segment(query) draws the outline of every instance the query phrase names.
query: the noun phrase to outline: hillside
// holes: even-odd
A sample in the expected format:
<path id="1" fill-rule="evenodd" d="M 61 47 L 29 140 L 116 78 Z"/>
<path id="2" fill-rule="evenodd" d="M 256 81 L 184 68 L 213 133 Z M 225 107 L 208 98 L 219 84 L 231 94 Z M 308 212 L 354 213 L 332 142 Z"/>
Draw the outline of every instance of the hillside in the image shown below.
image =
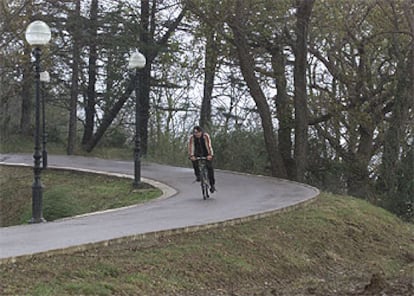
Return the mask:
<path id="1" fill-rule="evenodd" d="M 1 277 L 0 294 L 5 295 L 177 295 L 412 295 L 413 288 L 412 275 L 414 271 L 414 225 L 405 223 L 386 211 L 354 198 L 323 193 L 312 203 L 301 208 L 279 213 L 263 219 L 223 228 L 159 237 L 149 237 L 144 240 L 116 243 L 106 247 L 96 247 L 84 252 L 49 256 L 40 256 L 0 266 Z"/>

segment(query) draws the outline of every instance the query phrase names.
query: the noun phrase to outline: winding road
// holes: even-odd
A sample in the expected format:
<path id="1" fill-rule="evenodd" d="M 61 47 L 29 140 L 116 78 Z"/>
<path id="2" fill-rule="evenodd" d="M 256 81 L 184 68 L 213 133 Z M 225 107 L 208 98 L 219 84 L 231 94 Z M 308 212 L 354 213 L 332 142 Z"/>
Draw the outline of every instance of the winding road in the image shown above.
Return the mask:
<path id="1" fill-rule="evenodd" d="M 64 219 L 52 222 L 5 227 L 0 227 L 0 262 L 14 261 L 18 258 L 40 253 L 64 252 L 71 249 L 80 249 L 95 243 L 107 244 L 124 239 L 131 239 L 173 231 L 191 231 L 196 229 L 262 217 L 275 211 L 297 205 L 311 200 L 319 194 L 318 190 L 310 186 L 281 179 L 216 170 L 216 191 L 209 200 L 203 200 L 198 183 L 194 183 L 193 168 L 183 168 L 143 162 L 141 170 L 142 180 L 163 189 L 163 196 L 155 200 L 134 206 Z M 49 155 L 48 161 L 49 167 L 88 171 L 132 177 L 133 171 L 133 162 L 100 159 L 76 156 Z M 0 164 L 9 165 L 33 165 L 33 156 L 28 154 L 0 154 Z"/>

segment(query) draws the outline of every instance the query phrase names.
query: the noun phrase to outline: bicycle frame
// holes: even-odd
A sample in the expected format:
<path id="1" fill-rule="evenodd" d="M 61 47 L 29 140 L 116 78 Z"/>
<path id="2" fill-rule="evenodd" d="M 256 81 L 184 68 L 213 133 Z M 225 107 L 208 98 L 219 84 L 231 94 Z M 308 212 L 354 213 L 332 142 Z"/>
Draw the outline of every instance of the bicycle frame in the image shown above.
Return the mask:
<path id="1" fill-rule="evenodd" d="M 208 197 L 209 199 L 209 186 L 210 188 L 209 182 L 207 166 L 207 158 L 205 157 L 197 157 L 196 161 L 198 162 L 199 173 L 200 177 L 200 182 L 203 199 L 206 200 Z"/>

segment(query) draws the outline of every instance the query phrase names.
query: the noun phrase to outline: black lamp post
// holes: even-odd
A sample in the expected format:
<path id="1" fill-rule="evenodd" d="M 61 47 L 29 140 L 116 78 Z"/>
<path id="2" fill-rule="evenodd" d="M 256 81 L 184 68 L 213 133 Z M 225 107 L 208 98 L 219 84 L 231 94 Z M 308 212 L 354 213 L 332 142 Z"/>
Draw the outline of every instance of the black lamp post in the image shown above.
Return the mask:
<path id="1" fill-rule="evenodd" d="M 40 73 L 40 80 L 42 83 L 42 90 L 41 94 L 42 100 L 42 148 L 42 159 L 43 169 L 46 169 L 48 164 L 47 151 L 46 147 L 47 141 L 46 123 L 45 108 L 45 85 L 43 84 L 50 82 L 50 76 L 48 72 L 44 71 Z"/>
<path id="2" fill-rule="evenodd" d="M 51 31 L 47 24 L 42 21 L 35 21 L 30 23 L 26 30 L 25 35 L 27 42 L 34 47 L 33 52 L 35 59 L 35 130 L 34 141 L 35 145 L 33 159 L 34 157 L 34 180 L 32 186 L 32 217 L 29 223 L 38 223 L 45 222 L 42 211 L 42 195 L 41 172 L 40 162 L 41 158 L 40 147 L 40 61 L 41 51 L 40 46 L 47 44 L 51 38 Z"/>
<path id="3" fill-rule="evenodd" d="M 132 53 L 129 60 L 128 69 L 136 69 L 135 78 L 135 94 L 136 98 L 135 111 L 135 137 L 134 160 L 134 180 L 133 187 L 138 188 L 140 184 L 141 178 L 141 143 L 140 120 L 141 102 L 139 94 L 140 94 L 140 86 L 142 78 L 142 70 L 145 66 L 146 60 L 144 55 L 138 51 Z"/>

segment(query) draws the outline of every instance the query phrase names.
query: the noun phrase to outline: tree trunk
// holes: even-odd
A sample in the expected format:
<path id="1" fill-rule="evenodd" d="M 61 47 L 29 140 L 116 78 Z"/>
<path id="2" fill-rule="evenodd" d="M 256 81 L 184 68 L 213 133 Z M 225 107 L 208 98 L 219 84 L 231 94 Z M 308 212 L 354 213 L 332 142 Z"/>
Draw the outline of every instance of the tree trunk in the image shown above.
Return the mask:
<path id="1" fill-rule="evenodd" d="M 296 168 L 296 180 L 300 182 L 304 181 L 307 159 L 308 119 L 307 94 L 306 85 L 307 87 L 306 78 L 307 52 L 307 44 L 308 28 L 314 0 L 298 0 L 297 3 L 298 6 L 296 15 L 297 19 L 296 28 L 296 42 L 294 50 L 295 55 L 294 70 L 294 77 L 295 95 L 294 99 L 295 113 L 295 147 L 294 151 Z"/>
<path id="2" fill-rule="evenodd" d="M 371 191 L 370 185 L 368 168 L 370 160 L 372 156 L 373 150 L 373 137 L 374 129 L 373 125 L 369 126 L 367 125 L 361 124 L 358 130 L 359 137 L 359 141 L 356 152 L 354 153 L 352 158 L 348 159 L 347 164 L 349 168 L 347 171 L 348 176 L 347 179 L 348 193 L 350 195 L 367 199 Z"/>
<path id="3" fill-rule="evenodd" d="M 278 145 L 285 167 L 286 167 L 289 179 L 296 179 L 296 173 L 295 164 L 292 155 L 292 134 L 291 132 L 293 124 L 292 111 L 293 113 L 292 103 L 287 92 L 287 82 L 285 74 L 285 70 L 286 60 L 281 48 L 271 48 L 272 60 L 272 64 L 273 72 L 275 76 L 277 92 L 275 99 L 275 103 L 277 110 L 277 117 L 279 121 L 278 140 Z"/>
<path id="4" fill-rule="evenodd" d="M 73 155 L 76 144 L 77 130 L 77 106 L 79 90 L 78 83 L 79 68 L 80 54 L 80 34 L 78 26 L 74 25 L 73 28 L 73 59 L 72 70 L 71 87 L 69 109 L 69 128 L 68 132 L 67 155 Z M 80 19 L 80 0 L 77 0 L 76 3 L 75 14 L 74 19 Z"/>
<path id="5" fill-rule="evenodd" d="M 142 71 L 140 87 L 139 91 L 140 95 L 139 96 L 141 105 L 140 116 L 141 153 L 144 156 L 146 156 L 148 151 L 148 130 L 149 114 L 150 104 L 149 100 L 150 88 L 151 64 L 152 60 L 148 59 L 150 48 L 149 50 L 150 30 L 149 32 L 150 24 L 150 9 L 149 0 L 141 0 L 141 12 L 140 35 L 140 46 L 144 48 L 141 49 L 144 55 L 147 59 L 147 63 L 145 67 Z M 155 2 L 152 8 L 155 11 Z"/>
<path id="6" fill-rule="evenodd" d="M 31 51 L 30 47 L 25 47 L 25 51 L 24 56 L 28 58 L 27 63 L 23 70 L 23 76 L 21 94 L 22 101 L 21 106 L 20 129 L 22 134 L 27 136 L 31 135 L 31 121 L 32 117 L 34 92 L 32 87 L 33 83 L 33 74 L 31 70 L 31 64 L 30 60 L 31 55 Z"/>
<path id="7" fill-rule="evenodd" d="M 147 155 L 148 149 L 149 116 L 150 104 L 149 98 L 150 90 L 150 79 L 151 65 L 149 64 L 143 69 L 141 77 L 141 81 L 140 86 L 141 86 L 140 93 L 141 107 L 140 120 L 141 142 L 141 152 L 143 156 Z"/>
<path id="8" fill-rule="evenodd" d="M 31 125 L 33 112 L 34 92 L 33 83 L 34 85 L 34 74 L 32 70 L 31 53 L 31 46 L 25 43 L 24 52 L 25 61 L 23 71 L 21 94 L 21 108 L 20 127 L 20 131 L 23 135 L 27 136 L 31 136 Z M 33 4 L 31 1 L 26 4 L 26 17 L 29 21 L 33 15 Z"/>
<path id="9" fill-rule="evenodd" d="M 205 76 L 204 81 L 204 91 L 201 109 L 200 116 L 200 124 L 204 129 L 209 130 L 211 126 L 211 106 L 212 94 L 214 86 L 214 82 L 215 72 L 217 61 L 217 50 L 215 44 L 215 30 L 210 28 L 207 34 L 206 48 L 205 55 L 205 67 L 204 72 Z"/>
<path id="10" fill-rule="evenodd" d="M 95 115 L 96 95 L 95 88 L 96 78 L 97 44 L 97 30 L 98 0 L 92 0 L 91 2 L 89 34 L 89 46 L 90 50 L 89 55 L 88 83 L 87 96 L 87 100 L 85 108 L 85 125 L 84 132 L 82 140 L 82 144 L 84 145 L 89 142 L 92 137 L 95 123 Z"/>

